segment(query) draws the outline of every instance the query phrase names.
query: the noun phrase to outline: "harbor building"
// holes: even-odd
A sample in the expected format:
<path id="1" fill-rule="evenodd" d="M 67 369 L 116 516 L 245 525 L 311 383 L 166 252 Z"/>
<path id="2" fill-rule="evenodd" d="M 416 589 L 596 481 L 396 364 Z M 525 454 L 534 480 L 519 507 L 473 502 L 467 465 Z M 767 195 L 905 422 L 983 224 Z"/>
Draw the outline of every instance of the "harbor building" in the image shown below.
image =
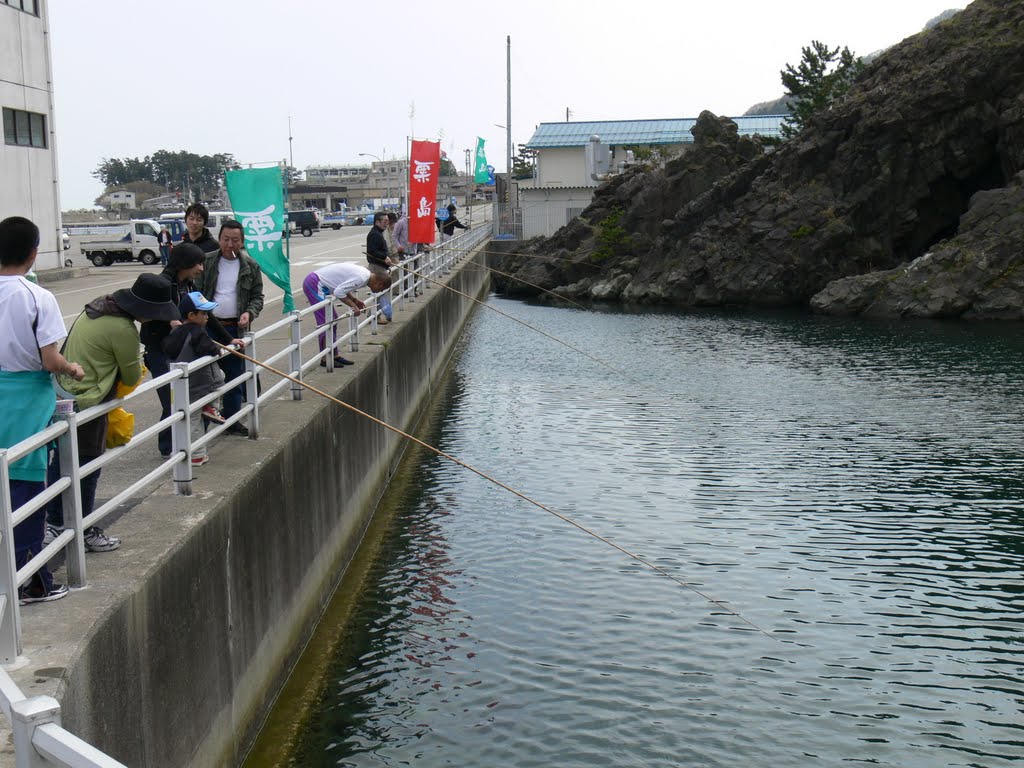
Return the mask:
<path id="1" fill-rule="evenodd" d="M 59 189 L 58 185 L 49 25 L 46 0 L 0 0 L 0 106 L 2 110 L 3 142 L 0 146 L 0 166 L 3 182 L 0 186 L 0 219 L 15 215 L 29 218 L 40 227 L 41 237 L 36 270 L 59 268 L 63 260 Z"/>

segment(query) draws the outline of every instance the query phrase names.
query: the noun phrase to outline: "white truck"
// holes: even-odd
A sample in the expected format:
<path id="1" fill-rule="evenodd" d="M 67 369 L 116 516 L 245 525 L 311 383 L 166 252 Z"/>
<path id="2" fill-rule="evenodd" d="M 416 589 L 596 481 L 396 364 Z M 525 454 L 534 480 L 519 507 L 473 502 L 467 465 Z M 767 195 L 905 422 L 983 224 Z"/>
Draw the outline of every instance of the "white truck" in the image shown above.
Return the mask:
<path id="1" fill-rule="evenodd" d="M 160 260 L 160 252 L 158 240 L 160 225 L 157 221 L 149 219 L 134 219 L 126 222 L 95 225 L 83 227 L 75 231 L 70 225 L 66 227 L 68 233 L 81 236 L 80 249 L 86 258 L 96 266 L 109 266 L 115 262 L 139 261 L 147 265 L 157 264 Z"/>
<path id="2" fill-rule="evenodd" d="M 320 220 L 320 225 L 321 229 L 328 228 L 335 230 L 339 230 L 343 226 L 348 226 L 348 217 L 344 211 L 325 213 Z"/>

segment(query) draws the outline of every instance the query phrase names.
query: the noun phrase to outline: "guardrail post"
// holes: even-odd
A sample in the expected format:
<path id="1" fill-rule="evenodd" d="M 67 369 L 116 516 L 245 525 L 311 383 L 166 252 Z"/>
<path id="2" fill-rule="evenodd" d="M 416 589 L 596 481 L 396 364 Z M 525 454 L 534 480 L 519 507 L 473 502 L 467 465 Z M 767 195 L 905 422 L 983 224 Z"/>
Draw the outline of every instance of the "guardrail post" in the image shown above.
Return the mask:
<path id="1" fill-rule="evenodd" d="M 20 768 L 47 768 L 50 764 L 35 748 L 32 743 L 33 732 L 39 726 L 51 723 L 61 725 L 60 704 L 50 696 L 36 696 L 11 703 L 11 722 L 16 766 Z"/>
<path id="2" fill-rule="evenodd" d="M 407 290 L 409 294 L 408 299 L 409 303 L 415 303 L 416 296 L 418 292 L 417 277 L 415 273 L 419 271 L 420 258 L 419 254 L 414 254 L 410 259 L 411 268 L 407 270 L 406 278 L 408 282 Z"/>
<path id="3" fill-rule="evenodd" d="M 290 354 L 290 372 L 293 377 L 301 381 L 303 377 L 302 366 L 302 354 L 301 345 L 302 339 L 301 312 L 294 309 L 291 313 L 293 322 L 290 327 L 291 335 L 291 344 L 293 348 Z M 290 386 L 292 401 L 301 400 L 303 387 L 293 380 Z"/>
<path id="4" fill-rule="evenodd" d="M 440 266 L 442 275 L 446 275 L 450 274 L 454 250 L 453 244 L 454 240 L 449 239 L 446 243 Z"/>
<path id="5" fill-rule="evenodd" d="M 180 377 L 171 381 L 171 411 L 179 410 L 184 413 L 185 418 L 172 424 L 172 453 L 185 452 L 185 458 L 174 465 L 172 471 L 175 493 L 179 495 L 192 495 L 191 428 L 189 385 L 187 371 L 188 363 L 171 363 L 170 369 L 180 371 Z"/>
<path id="6" fill-rule="evenodd" d="M 349 324 L 350 340 L 349 347 L 351 352 L 359 352 L 359 331 L 358 318 L 355 314 L 351 313 L 349 315 Z"/>
<path id="7" fill-rule="evenodd" d="M 371 302 L 368 308 L 371 320 L 370 327 L 371 335 L 377 335 L 378 331 L 378 317 L 379 303 L 377 294 L 371 294 Z"/>
<path id="8" fill-rule="evenodd" d="M 338 317 L 333 296 L 325 308 L 324 342 L 329 352 L 326 358 L 326 371 L 332 374 L 335 368 L 334 359 L 338 354 L 337 339 L 337 327 Z"/>
<path id="9" fill-rule="evenodd" d="M 397 265 L 397 282 L 399 290 L 397 300 L 398 298 L 398 307 L 400 311 L 404 311 L 406 298 L 405 291 L 405 277 L 406 271 L 402 262 Z"/>
<path id="10" fill-rule="evenodd" d="M 13 529 L 13 510 L 9 482 L 9 467 L 6 449 L 0 449 L 0 509 L 3 515 L 0 548 L 0 576 L 5 602 L 0 619 L 0 661 L 5 664 L 14 663 L 21 650 L 20 638 L 21 634 Z"/>
<path id="11" fill-rule="evenodd" d="M 249 360 L 245 360 L 245 370 L 252 375 L 245 383 L 247 400 L 253 407 L 249 420 L 249 439 L 256 440 L 259 436 L 259 426 L 258 377 L 259 367 Z M 251 358 L 256 359 L 255 337 L 252 332 L 247 332 L 245 336 L 246 342 L 246 354 Z"/>
<path id="12" fill-rule="evenodd" d="M 66 474 L 70 479 L 70 487 L 60 495 L 60 501 L 63 511 L 64 527 L 74 529 L 75 535 L 69 547 L 65 548 L 69 586 L 78 588 L 85 586 L 87 581 L 84 536 L 84 530 L 82 524 L 82 503 L 78 444 L 77 414 L 73 412 L 56 416 L 67 422 L 67 431 L 57 438 L 57 456 L 62 475 Z"/>

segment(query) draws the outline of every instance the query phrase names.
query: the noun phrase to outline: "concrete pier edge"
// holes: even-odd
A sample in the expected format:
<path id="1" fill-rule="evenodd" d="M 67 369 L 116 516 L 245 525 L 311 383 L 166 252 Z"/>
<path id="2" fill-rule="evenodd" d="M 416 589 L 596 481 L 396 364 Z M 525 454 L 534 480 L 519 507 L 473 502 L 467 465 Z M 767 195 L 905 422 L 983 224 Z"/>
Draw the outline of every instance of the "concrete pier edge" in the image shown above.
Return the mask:
<path id="1" fill-rule="evenodd" d="M 401 437 L 307 391 L 300 402 L 284 398 L 261 412 L 261 439 L 254 441 L 225 436 L 212 447 L 210 464 L 195 470 L 194 496 L 174 496 L 169 478 L 111 529 L 125 542 L 119 551 L 88 556 L 89 586 L 61 601 L 22 608 L 24 654 L 9 671 L 26 696 L 49 695 L 61 702 L 63 725 L 77 735 L 129 766 L 235 766 L 241 761 L 352 557 L 406 445 Z M 358 364 L 329 375 L 317 372 L 309 382 L 402 430 L 417 422 L 475 303 L 435 285 L 375 336 L 362 333 L 359 353 L 344 353 Z M 443 282 L 475 298 L 485 297 L 489 281 L 479 256 L 458 266 Z M 0 749 L 0 766 L 15 765 L 8 731 Z"/>

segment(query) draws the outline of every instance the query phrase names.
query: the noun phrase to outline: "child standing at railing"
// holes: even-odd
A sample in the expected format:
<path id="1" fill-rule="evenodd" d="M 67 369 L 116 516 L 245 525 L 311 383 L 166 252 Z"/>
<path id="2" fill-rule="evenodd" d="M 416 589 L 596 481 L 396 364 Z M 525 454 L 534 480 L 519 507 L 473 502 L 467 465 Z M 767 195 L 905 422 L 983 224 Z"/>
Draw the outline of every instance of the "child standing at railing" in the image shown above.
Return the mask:
<path id="1" fill-rule="evenodd" d="M 207 355 L 218 357 L 220 349 L 206 331 L 210 311 L 216 307 L 217 303 L 209 300 L 196 290 L 183 296 L 178 306 L 182 319 L 182 324 L 173 329 L 164 342 L 164 350 L 168 358 L 180 363 L 188 363 Z M 211 364 L 189 374 L 189 401 L 199 400 L 217 389 L 225 382 L 225 376 L 219 365 Z M 193 445 L 205 432 L 204 419 L 221 424 L 226 420 L 211 403 L 202 408 L 201 418 L 193 418 L 191 422 L 191 441 Z M 201 466 L 209 462 L 208 449 L 204 446 L 192 447 L 192 466 Z"/>
<path id="2" fill-rule="evenodd" d="M 59 350 L 66 333 L 59 306 L 54 295 L 25 278 L 35 261 L 40 241 L 40 229 L 30 220 L 20 217 L 9 217 L 0 222 L 0 326 L 5 330 L 0 346 L 0 391 L 5 407 L 0 423 L 0 447 L 9 448 L 46 428 L 54 412 L 55 400 L 50 373 L 63 373 L 79 381 L 85 376 L 82 366 L 66 359 Z M 45 489 L 46 467 L 46 447 L 41 447 L 9 466 L 9 492 L 13 510 L 17 510 Z M 13 545 L 17 567 L 23 566 L 42 549 L 45 524 L 44 508 L 33 513 L 14 528 Z M 17 593 L 22 604 L 56 600 L 68 594 L 68 586 L 54 582 L 45 563 Z"/>

